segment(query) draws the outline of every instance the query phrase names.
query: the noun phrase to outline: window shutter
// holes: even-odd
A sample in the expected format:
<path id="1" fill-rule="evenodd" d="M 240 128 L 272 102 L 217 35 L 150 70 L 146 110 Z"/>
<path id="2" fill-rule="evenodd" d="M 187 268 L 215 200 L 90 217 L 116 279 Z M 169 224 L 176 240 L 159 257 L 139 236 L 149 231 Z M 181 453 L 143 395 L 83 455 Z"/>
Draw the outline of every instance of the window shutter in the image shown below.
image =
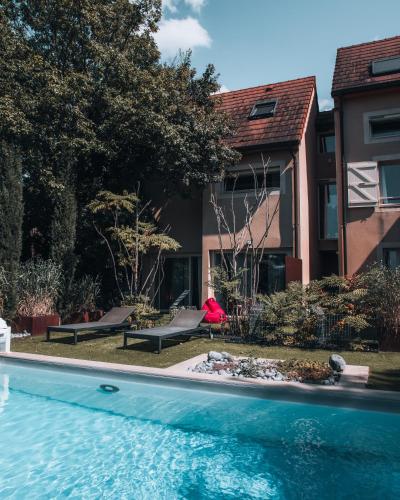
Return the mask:
<path id="1" fill-rule="evenodd" d="M 347 163 L 347 170 L 348 196 L 348 207 L 371 206 L 375 206 L 378 202 L 378 183 L 379 181 L 377 163 L 375 162 L 359 162 L 355 163 Z"/>

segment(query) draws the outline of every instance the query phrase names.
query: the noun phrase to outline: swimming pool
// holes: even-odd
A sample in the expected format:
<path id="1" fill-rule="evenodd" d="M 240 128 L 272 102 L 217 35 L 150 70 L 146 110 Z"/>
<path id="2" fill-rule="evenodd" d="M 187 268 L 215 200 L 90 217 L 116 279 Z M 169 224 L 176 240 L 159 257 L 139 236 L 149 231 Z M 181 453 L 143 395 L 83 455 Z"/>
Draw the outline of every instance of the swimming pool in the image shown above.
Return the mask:
<path id="1" fill-rule="evenodd" d="M 400 415 L 284 402 L 142 382 L 105 375 L 93 375 L 0 361 L 0 498 L 31 499 L 51 498 L 180 499 L 314 499 L 375 498 L 396 499 L 400 497 Z M 99 389 L 100 384 L 111 384 L 119 387 L 119 392 L 105 393 Z"/>

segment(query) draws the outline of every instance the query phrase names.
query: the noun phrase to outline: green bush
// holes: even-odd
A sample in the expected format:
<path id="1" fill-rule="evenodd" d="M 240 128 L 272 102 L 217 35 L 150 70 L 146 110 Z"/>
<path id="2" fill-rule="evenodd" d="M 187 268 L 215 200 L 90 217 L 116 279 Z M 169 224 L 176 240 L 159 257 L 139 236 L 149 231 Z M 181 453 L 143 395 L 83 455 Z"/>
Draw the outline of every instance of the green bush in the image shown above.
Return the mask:
<path id="1" fill-rule="evenodd" d="M 92 311 L 96 310 L 98 298 L 101 290 L 99 276 L 93 277 L 89 275 L 85 275 L 80 278 L 68 280 L 63 279 L 64 283 L 63 292 L 58 304 L 58 309 L 63 319 L 69 318 L 72 314 L 87 311 Z M 66 281 L 69 286 L 64 286 Z"/>
<path id="2" fill-rule="evenodd" d="M 290 380 L 298 380 L 315 382 L 328 379 L 333 375 L 333 371 L 328 363 L 305 359 L 306 360 L 289 359 L 278 363 L 278 369 Z"/>
<path id="3" fill-rule="evenodd" d="M 367 314 L 363 311 L 363 305 L 367 291 L 357 280 L 333 276 L 319 280 L 314 280 L 305 286 L 298 282 L 293 282 L 289 284 L 286 290 L 267 296 L 260 296 L 259 300 L 263 305 L 263 321 L 270 325 L 270 341 L 287 345 L 306 345 L 314 343 L 317 339 L 317 327 L 326 315 L 337 315 L 337 320 L 332 326 L 332 332 L 340 333 L 347 325 L 356 331 L 360 331 L 368 326 Z"/>
<path id="4" fill-rule="evenodd" d="M 155 326 L 155 317 L 159 312 L 151 305 L 150 298 L 144 295 L 135 296 L 131 295 L 127 295 L 121 302 L 121 306 L 133 306 L 134 310 L 132 316 L 138 329 L 149 328 Z"/>
<path id="5" fill-rule="evenodd" d="M 4 307 L 7 294 L 9 285 L 7 277 L 7 273 L 3 267 L 0 267 L 0 315 L 1 317 L 4 313 Z"/>
<path id="6" fill-rule="evenodd" d="M 53 314 L 55 310 L 56 301 L 59 294 L 62 278 L 61 266 L 50 260 L 44 260 L 39 258 L 30 260 L 21 264 L 16 283 L 17 297 L 17 307 L 16 312 L 18 316 L 35 316 Z"/>
<path id="7" fill-rule="evenodd" d="M 365 273 L 360 274 L 357 278 L 358 283 L 369 291 L 363 298 L 363 307 L 366 315 L 370 318 L 371 322 L 375 322 L 379 329 L 380 335 L 380 345 L 387 347 L 394 346 L 398 347 L 400 343 L 400 267 L 394 268 L 388 268 L 381 264 L 375 264 L 368 269 Z"/>

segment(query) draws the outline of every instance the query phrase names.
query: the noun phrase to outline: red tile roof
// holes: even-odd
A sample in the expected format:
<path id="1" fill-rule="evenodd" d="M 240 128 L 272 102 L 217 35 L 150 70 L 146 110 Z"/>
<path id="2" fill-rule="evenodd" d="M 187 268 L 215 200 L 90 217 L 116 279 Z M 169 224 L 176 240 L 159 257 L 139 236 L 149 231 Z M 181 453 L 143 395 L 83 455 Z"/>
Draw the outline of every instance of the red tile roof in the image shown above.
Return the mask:
<path id="1" fill-rule="evenodd" d="M 400 56 L 400 36 L 362 44 L 355 45 L 338 49 L 332 87 L 332 95 L 340 94 L 344 92 L 361 88 L 400 83 L 400 73 L 396 73 L 376 76 L 371 75 L 371 63 L 375 60 L 396 56 Z"/>
<path id="2" fill-rule="evenodd" d="M 254 147 L 299 141 L 302 137 L 308 111 L 316 84 L 315 76 L 304 78 L 223 93 L 216 96 L 219 100 L 218 108 L 230 115 L 235 124 L 235 135 L 226 140 L 229 146 L 236 148 Z M 256 102 L 264 100 L 278 100 L 273 117 L 248 120 L 250 112 Z"/>

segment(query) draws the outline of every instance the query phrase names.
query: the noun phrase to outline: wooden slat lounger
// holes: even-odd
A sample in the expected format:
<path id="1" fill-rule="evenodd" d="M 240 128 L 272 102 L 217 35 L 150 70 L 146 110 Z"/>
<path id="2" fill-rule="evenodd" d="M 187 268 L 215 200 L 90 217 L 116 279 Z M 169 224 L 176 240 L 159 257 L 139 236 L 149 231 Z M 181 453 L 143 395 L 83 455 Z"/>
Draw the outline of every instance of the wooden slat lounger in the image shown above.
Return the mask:
<path id="1" fill-rule="evenodd" d="M 137 339 L 146 339 L 152 341 L 155 348 L 156 352 L 160 353 L 162 349 L 162 340 L 180 336 L 193 336 L 201 332 L 207 332 L 212 339 L 211 327 L 201 327 L 200 324 L 206 313 L 206 311 L 200 310 L 180 310 L 177 314 L 167 326 L 146 329 L 134 331 L 135 330 L 128 330 L 124 331 L 124 348 L 128 347 L 128 338 Z"/>
<path id="2" fill-rule="evenodd" d="M 46 341 L 50 341 L 50 335 L 52 332 L 67 333 L 72 333 L 74 336 L 74 343 L 78 344 L 78 332 L 89 330 L 102 331 L 112 331 L 123 330 L 129 326 L 129 322 L 127 320 L 134 310 L 134 307 L 128 306 L 130 307 L 114 307 L 98 321 L 94 322 L 61 325 L 59 326 L 51 326 L 47 328 Z"/>

